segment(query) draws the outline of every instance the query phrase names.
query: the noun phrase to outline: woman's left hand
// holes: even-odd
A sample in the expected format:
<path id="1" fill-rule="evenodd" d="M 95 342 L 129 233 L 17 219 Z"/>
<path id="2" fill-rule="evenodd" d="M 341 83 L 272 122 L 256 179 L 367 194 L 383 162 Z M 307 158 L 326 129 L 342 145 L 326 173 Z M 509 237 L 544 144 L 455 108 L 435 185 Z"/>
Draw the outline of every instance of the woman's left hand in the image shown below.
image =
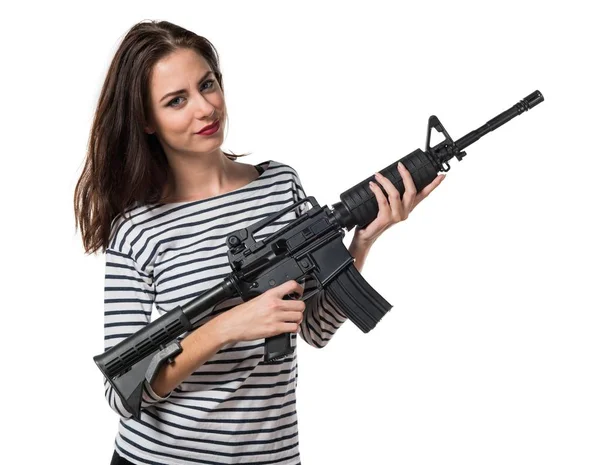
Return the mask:
<path id="1" fill-rule="evenodd" d="M 376 180 L 383 186 L 388 196 L 387 200 L 379 185 L 370 182 L 371 188 L 375 195 L 378 205 L 378 216 L 364 228 L 357 228 L 354 234 L 352 246 L 356 254 L 362 250 L 366 252 L 380 235 L 391 226 L 407 219 L 409 213 L 443 181 L 445 174 L 439 175 L 418 194 L 410 173 L 402 163 L 398 163 L 398 169 L 404 184 L 405 191 L 402 197 L 391 181 L 379 173 L 375 175 Z"/>

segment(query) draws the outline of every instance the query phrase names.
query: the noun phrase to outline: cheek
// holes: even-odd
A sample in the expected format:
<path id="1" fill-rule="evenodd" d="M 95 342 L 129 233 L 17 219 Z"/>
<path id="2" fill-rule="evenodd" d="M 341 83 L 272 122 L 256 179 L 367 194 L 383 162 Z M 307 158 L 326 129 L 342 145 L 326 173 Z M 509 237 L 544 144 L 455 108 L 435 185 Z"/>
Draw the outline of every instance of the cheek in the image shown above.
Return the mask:
<path id="1" fill-rule="evenodd" d="M 191 119 L 187 113 L 183 110 L 163 115 L 160 121 L 160 124 L 164 137 L 177 137 L 178 135 L 188 133 L 190 129 L 190 123 Z"/>

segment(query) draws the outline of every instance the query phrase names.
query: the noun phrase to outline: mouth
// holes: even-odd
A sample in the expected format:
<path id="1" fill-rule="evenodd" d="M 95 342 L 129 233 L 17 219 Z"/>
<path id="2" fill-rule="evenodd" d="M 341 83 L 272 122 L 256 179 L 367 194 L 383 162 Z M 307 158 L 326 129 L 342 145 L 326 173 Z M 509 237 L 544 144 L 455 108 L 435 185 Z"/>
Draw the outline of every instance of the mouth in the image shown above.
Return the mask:
<path id="1" fill-rule="evenodd" d="M 211 124 L 206 126 L 200 131 L 195 133 L 196 134 L 203 134 L 213 132 L 217 130 L 218 130 L 220 124 L 219 120 L 216 120 L 215 122 Z"/>

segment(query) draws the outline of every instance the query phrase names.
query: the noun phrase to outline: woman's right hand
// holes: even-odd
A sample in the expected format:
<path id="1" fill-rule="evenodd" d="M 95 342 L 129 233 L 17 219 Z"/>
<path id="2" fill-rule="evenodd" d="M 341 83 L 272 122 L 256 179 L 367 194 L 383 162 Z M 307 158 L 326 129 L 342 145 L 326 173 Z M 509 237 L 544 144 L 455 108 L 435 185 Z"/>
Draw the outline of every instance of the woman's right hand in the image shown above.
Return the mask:
<path id="1" fill-rule="evenodd" d="M 298 294 L 298 299 L 303 295 L 304 287 L 293 279 L 264 292 L 260 295 L 225 312 L 215 318 L 227 344 L 240 341 L 248 341 L 275 336 L 280 334 L 297 332 L 302 321 L 305 304 L 302 300 L 283 300 L 288 294 Z"/>

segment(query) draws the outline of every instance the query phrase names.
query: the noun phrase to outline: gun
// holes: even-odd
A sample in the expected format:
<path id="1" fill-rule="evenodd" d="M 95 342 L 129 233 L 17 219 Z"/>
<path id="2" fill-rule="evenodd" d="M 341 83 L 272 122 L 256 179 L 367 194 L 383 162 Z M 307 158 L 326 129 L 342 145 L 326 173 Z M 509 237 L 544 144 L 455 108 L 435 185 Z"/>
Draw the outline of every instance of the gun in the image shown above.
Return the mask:
<path id="1" fill-rule="evenodd" d="M 371 331 L 392 307 L 361 275 L 354 265 L 354 260 L 342 241 L 346 230 L 367 225 L 376 218 L 378 211 L 377 199 L 368 186 L 369 181 L 378 182 L 371 176 L 342 193 L 338 202 L 329 207 L 319 205 L 313 196 L 306 197 L 252 225 L 238 230 L 227 236 L 228 258 L 232 271 L 222 282 L 201 294 L 183 306 L 178 306 L 102 354 L 95 356 L 94 361 L 120 397 L 130 413 L 139 420 L 143 385 L 145 381 L 152 382 L 163 363 L 172 363 L 175 356 L 183 351 L 177 337 L 196 328 L 200 319 L 210 308 L 227 299 L 238 296 L 247 301 L 278 285 L 293 279 L 300 283 L 310 275 L 316 280 L 317 288 L 301 297 L 306 300 L 326 288 L 331 298 L 353 323 L 364 333 Z M 403 181 L 397 169 L 397 164 L 400 160 L 409 171 L 419 192 L 433 180 L 439 172 L 451 169 L 447 162 L 455 156 L 460 162 L 466 154 L 463 150 L 481 137 L 542 102 L 544 98 L 539 91 L 535 91 L 507 110 L 455 142 L 435 115 L 429 118 L 425 151 L 417 149 L 382 170 L 381 174 L 389 179 L 402 195 L 404 191 Z M 291 351 L 291 333 L 285 333 L 265 339 L 265 362 L 269 363 L 287 356 Z M 304 203 L 310 203 L 311 208 L 264 239 L 256 242 L 254 234 Z M 446 138 L 433 147 L 429 147 L 433 127 Z"/>

